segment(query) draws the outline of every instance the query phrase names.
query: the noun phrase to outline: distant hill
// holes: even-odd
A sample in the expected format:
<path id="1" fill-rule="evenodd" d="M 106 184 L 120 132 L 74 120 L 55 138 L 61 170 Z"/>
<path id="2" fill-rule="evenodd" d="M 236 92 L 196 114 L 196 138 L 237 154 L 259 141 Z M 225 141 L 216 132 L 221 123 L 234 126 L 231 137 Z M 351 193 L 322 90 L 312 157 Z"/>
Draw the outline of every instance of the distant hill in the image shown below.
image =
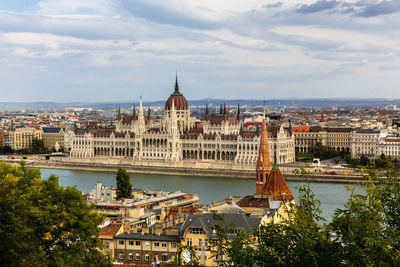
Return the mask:
<path id="1" fill-rule="evenodd" d="M 340 106 L 374 107 L 383 106 L 390 104 L 395 104 L 400 106 L 400 99 L 385 99 L 381 98 L 377 99 L 353 99 L 339 98 L 325 99 L 321 98 L 309 99 L 294 99 L 269 99 L 265 101 L 267 106 L 313 106 L 326 107 L 335 105 Z M 138 105 L 138 101 L 123 101 L 119 102 L 0 102 L 0 110 L 41 109 L 53 109 L 76 108 L 81 108 L 83 107 L 99 109 L 114 109 L 119 107 L 124 108 L 129 108 L 134 104 Z M 234 99 L 210 99 L 188 100 L 190 106 L 206 106 L 204 105 L 218 106 L 222 103 L 232 106 L 241 105 L 258 106 L 263 105 L 264 100 Z M 165 100 L 161 101 L 151 101 L 143 102 L 144 106 L 165 106 Z"/>

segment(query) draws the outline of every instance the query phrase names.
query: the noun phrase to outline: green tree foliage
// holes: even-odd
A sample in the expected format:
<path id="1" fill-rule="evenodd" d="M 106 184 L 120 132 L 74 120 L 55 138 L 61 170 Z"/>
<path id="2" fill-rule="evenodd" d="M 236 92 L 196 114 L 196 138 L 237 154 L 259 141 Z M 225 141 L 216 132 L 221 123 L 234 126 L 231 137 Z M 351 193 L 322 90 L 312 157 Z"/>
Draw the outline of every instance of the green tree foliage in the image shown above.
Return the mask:
<path id="1" fill-rule="evenodd" d="M 329 225 L 329 229 L 336 234 L 337 238 L 341 241 L 341 249 L 344 262 L 350 263 L 354 266 L 400 266 L 400 190 L 399 177 L 397 172 L 391 170 L 386 173 L 384 178 L 378 178 L 375 172 L 371 170 L 368 181 L 363 183 L 362 186 L 366 190 L 366 194 L 355 194 L 351 188 L 352 194 L 344 209 L 338 209 L 334 214 L 332 223 Z"/>
<path id="2" fill-rule="evenodd" d="M 314 155 L 314 157 L 316 157 L 322 159 L 328 159 L 337 157 L 341 154 L 338 151 L 331 147 L 323 146 L 319 141 L 314 147 L 310 148 L 310 153 Z"/>
<path id="3" fill-rule="evenodd" d="M 40 169 L 28 168 L 23 164 L 16 166 L 0 163 L 0 263 L 7 266 L 97 266 L 101 265 L 109 266 L 110 262 L 99 250 L 103 244 L 97 236 L 99 231 L 98 225 L 102 222 L 103 218 L 92 210 L 90 206 L 83 200 L 81 192 L 74 187 L 59 187 L 58 177 L 53 175 L 46 180 L 41 180 Z"/>
<path id="4" fill-rule="evenodd" d="M 130 182 L 130 176 L 128 172 L 124 169 L 123 168 L 119 168 L 116 176 L 117 184 L 117 192 L 116 190 L 117 199 L 126 198 L 131 198 L 132 196 L 132 185 Z"/>
<path id="5" fill-rule="evenodd" d="M 392 169 L 397 162 L 396 158 L 389 156 L 387 156 L 383 154 L 381 154 L 381 156 L 375 160 L 375 167 L 378 169 Z"/>
<path id="6" fill-rule="evenodd" d="M 34 154 L 38 154 L 45 153 L 46 151 L 44 144 L 44 140 L 42 139 L 34 138 L 32 144 L 32 153 Z"/>
<path id="7" fill-rule="evenodd" d="M 344 158 L 344 161 L 348 164 L 352 164 L 352 159 L 350 155 L 348 154 L 346 154 Z"/>
<path id="8" fill-rule="evenodd" d="M 369 163 L 371 163 L 369 158 L 365 155 L 361 155 L 360 160 L 360 165 L 363 166 L 367 166 L 371 164 Z"/>
<path id="9" fill-rule="evenodd" d="M 400 266 L 400 192 L 399 173 L 391 170 L 382 177 L 378 178 L 375 172 L 371 171 L 368 181 L 361 184 L 363 193 L 355 193 L 352 188 L 348 188 L 352 193 L 344 209 L 336 210 L 330 223 L 326 223 L 320 215 L 319 203 L 307 184 L 299 186 L 299 206 L 289 203 L 283 207 L 287 214 L 281 222 L 262 225 L 254 232 L 254 239 L 250 239 L 246 234 L 240 234 L 233 240 L 228 239 L 219 243 L 218 250 L 227 256 L 222 260 L 218 261 L 219 266 L 310 266 Z M 217 226 L 216 231 L 224 233 Z"/>

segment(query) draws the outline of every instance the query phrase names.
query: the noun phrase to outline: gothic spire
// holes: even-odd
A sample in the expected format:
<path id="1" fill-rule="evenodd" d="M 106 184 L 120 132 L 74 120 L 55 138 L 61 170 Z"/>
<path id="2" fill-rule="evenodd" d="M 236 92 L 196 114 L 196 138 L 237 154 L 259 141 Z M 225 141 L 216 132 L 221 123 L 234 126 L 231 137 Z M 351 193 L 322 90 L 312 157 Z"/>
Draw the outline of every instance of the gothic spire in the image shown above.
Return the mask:
<path id="1" fill-rule="evenodd" d="M 151 109 L 149 105 L 148 110 L 147 117 L 149 121 L 151 118 Z"/>
<path id="2" fill-rule="evenodd" d="M 238 104 L 237 113 L 237 120 L 240 121 L 241 121 L 240 106 L 240 104 Z"/>
<path id="3" fill-rule="evenodd" d="M 179 92 L 179 87 L 177 77 L 177 73 L 176 75 L 175 88 L 175 92 Z"/>
<path id="4" fill-rule="evenodd" d="M 267 182 L 267 177 L 270 171 L 272 166 L 270 158 L 269 144 L 268 139 L 268 135 L 265 118 L 263 119 L 261 127 L 261 131 L 259 147 L 259 153 L 256 165 L 257 178 L 256 191 L 257 194 L 265 194 L 265 189 L 264 187 Z"/>

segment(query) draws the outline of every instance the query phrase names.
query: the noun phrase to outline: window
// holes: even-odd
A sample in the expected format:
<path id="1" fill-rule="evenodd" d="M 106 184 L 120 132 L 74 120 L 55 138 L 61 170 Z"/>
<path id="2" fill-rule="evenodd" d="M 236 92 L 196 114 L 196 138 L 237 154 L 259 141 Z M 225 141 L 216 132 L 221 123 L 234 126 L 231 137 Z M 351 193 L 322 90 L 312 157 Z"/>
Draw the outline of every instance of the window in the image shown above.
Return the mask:
<path id="1" fill-rule="evenodd" d="M 134 245 L 134 241 L 129 241 L 129 246 L 133 246 Z"/>
<path id="2" fill-rule="evenodd" d="M 136 261 L 139 261 L 140 259 L 140 254 L 138 253 L 136 253 Z"/>
<path id="3" fill-rule="evenodd" d="M 149 254 L 145 254 L 145 261 L 148 262 L 149 262 Z"/>
<path id="4" fill-rule="evenodd" d="M 109 249 L 109 242 L 105 242 L 105 248 L 108 249 Z"/>
<path id="5" fill-rule="evenodd" d="M 168 261 L 168 254 L 162 254 L 162 261 L 165 261 L 163 262 Z"/>
<path id="6" fill-rule="evenodd" d="M 192 240 L 193 239 L 189 238 L 187 240 L 187 245 L 191 246 L 192 244 Z"/>
<path id="7" fill-rule="evenodd" d="M 136 244 L 134 245 L 139 246 L 141 245 L 141 242 L 140 241 L 136 241 Z"/>
<path id="8" fill-rule="evenodd" d="M 167 243 L 162 243 L 161 246 L 162 244 L 162 248 L 166 248 L 167 247 Z"/>
<path id="9" fill-rule="evenodd" d="M 119 259 L 123 259 L 124 257 L 123 258 L 123 253 L 121 251 L 119 254 Z"/>
<path id="10" fill-rule="evenodd" d="M 119 245 L 124 245 L 124 240 L 119 240 Z"/>
<path id="11" fill-rule="evenodd" d="M 174 242 L 172 243 L 171 244 L 171 248 L 176 248 L 176 243 Z"/>
<path id="12" fill-rule="evenodd" d="M 160 243 L 159 242 L 155 242 L 154 245 L 154 247 L 159 247 L 160 245 Z"/>
<path id="13" fill-rule="evenodd" d="M 208 240 L 206 238 L 204 241 L 205 248 L 207 248 L 208 244 Z"/>
<path id="14" fill-rule="evenodd" d="M 133 260 L 133 257 L 132 253 L 129 253 L 128 255 L 128 259 L 131 260 Z"/>
<path id="15" fill-rule="evenodd" d="M 150 247 L 150 242 L 148 241 L 145 242 L 145 247 Z"/>
<path id="16" fill-rule="evenodd" d="M 199 239 L 198 242 L 198 246 L 201 247 L 202 245 L 202 239 Z"/>

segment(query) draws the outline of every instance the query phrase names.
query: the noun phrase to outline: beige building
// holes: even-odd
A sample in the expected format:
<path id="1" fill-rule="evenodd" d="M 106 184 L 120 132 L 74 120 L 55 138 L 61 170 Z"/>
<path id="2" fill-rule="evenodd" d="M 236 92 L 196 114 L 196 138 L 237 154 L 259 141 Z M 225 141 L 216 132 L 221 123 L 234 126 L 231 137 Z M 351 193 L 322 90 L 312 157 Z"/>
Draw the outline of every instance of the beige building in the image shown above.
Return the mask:
<path id="1" fill-rule="evenodd" d="M 206 266 L 217 266 L 215 260 L 216 252 L 216 248 L 211 246 L 212 242 L 217 240 L 218 238 L 213 226 L 216 222 L 215 215 L 210 213 L 200 215 L 190 214 L 186 219 L 180 229 L 180 236 L 181 244 L 191 246 L 196 254 L 191 256 L 189 250 L 184 250 L 181 254 L 183 264 L 188 263 L 193 256 L 196 256 L 200 264 Z M 261 218 L 255 218 L 240 214 L 230 214 L 223 214 L 223 226 L 229 229 L 227 233 L 229 238 L 234 239 L 239 231 L 246 231 L 248 235 L 252 235 L 254 230 L 260 225 Z M 230 226 L 234 226 L 231 229 Z"/>
<path id="2" fill-rule="evenodd" d="M 55 150 L 60 150 L 64 149 L 64 128 L 60 127 L 42 127 L 43 135 L 44 145 L 47 150 L 52 150 L 57 149 Z"/>
<path id="3" fill-rule="evenodd" d="M 4 130 L 0 130 L 0 148 L 3 148 L 5 145 L 5 132 Z"/>
<path id="4" fill-rule="evenodd" d="M 178 229 L 169 229 L 163 230 L 160 228 L 156 228 L 154 233 L 143 232 L 137 233 L 126 232 L 115 236 L 114 241 L 115 242 L 114 255 L 115 260 L 119 263 L 130 264 L 153 264 L 155 261 L 157 264 L 164 263 L 172 263 L 176 262 L 178 254 L 178 244 L 180 241 Z"/>
<path id="5" fill-rule="evenodd" d="M 18 128 L 14 130 L 8 131 L 6 135 L 6 145 L 8 145 L 11 149 L 16 150 L 20 150 L 32 148 L 33 141 L 35 138 L 40 139 L 44 138 L 43 137 L 43 131 L 40 129 L 31 128 L 25 127 L 27 128 Z"/>
<path id="6" fill-rule="evenodd" d="M 101 229 L 99 233 L 99 239 L 104 242 L 105 246 L 102 250 L 103 253 L 111 257 L 114 257 L 114 253 L 115 243 L 114 238 L 116 235 L 121 234 L 124 232 L 123 225 L 122 223 L 109 223 L 109 224 L 101 228 Z"/>
<path id="7" fill-rule="evenodd" d="M 379 150 L 378 152 L 379 141 L 387 135 L 387 131 L 378 129 L 360 129 L 352 134 L 352 145 L 351 154 L 352 158 L 356 158 L 360 157 L 364 155 L 372 159 L 378 157 Z"/>
<path id="8" fill-rule="evenodd" d="M 352 131 L 353 133 L 354 129 L 350 127 L 331 127 L 309 126 L 301 126 L 297 127 L 293 127 L 292 129 L 295 139 L 295 149 L 297 154 L 309 153 L 311 148 L 313 147 L 318 143 L 320 143 L 324 146 L 331 147 L 335 149 L 339 152 L 345 152 L 349 153 L 351 149 Z"/>
<path id="9" fill-rule="evenodd" d="M 295 138 L 295 150 L 297 154 L 306 154 L 310 152 L 310 148 L 314 147 L 317 143 L 320 143 L 325 146 L 327 145 L 326 140 L 326 132 L 323 131 L 322 127 L 318 126 L 301 126 L 297 127 L 292 127 L 293 134 Z"/>
<path id="10" fill-rule="evenodd" d="M 398 136 L 390 136 L 382 138 L 381 138 L 378 145 L 378 150 L 377 157 L 381 155 L 382 154 L 396 158 L 398 160 L 400 160 L 400 137 Z"/>
<path id="11" fill-rule="evenodd" d="M 351 147 L 351 143 L 352 133 L 355 129 L 348 127 L 326 127 L 322 129 L 326 132 L 326 145 L 329 147 L 335 148 L 338 152 L 350 152 Z"/>

